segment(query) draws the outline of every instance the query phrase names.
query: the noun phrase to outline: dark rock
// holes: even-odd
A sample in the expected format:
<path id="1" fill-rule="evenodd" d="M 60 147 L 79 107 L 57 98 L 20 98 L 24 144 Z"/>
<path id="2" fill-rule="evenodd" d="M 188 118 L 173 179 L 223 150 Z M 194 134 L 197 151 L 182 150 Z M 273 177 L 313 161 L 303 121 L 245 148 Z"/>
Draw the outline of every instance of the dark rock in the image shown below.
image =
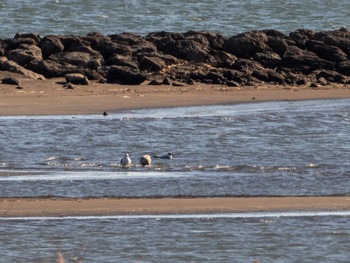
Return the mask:
<path id="1" fill-rule="evenodd" d="M 96 56 L 88 53 L 82 52 L 59 52 L 61 53 L 57 53 L 50 56 L 49 59 L 57 62 L 61 64 L 71 64 L 77 66 L 84 67 L 82 68 L 96 69 L 102 66 L 103 62 L 103 57 L 100 55 Z"/>
<path id="2" fill-rule="evenodd" d="M 150 57 L 146 56 L 140 59 L 140 68 L 143 70 L 150 71 L 148 72 L 155 71 L 159 71 L 165 67 L 166 65 L 165 61 L 158 57 Z"/>
<path id="3" fill-rule="evenodd" d="M 61 41 L 57 36 L 46 36 L 39 44 L 40 49 L 41 47 L 43 57 L 47 57 L 53 54 L 61 52 L 64 50 L 64 46 Z"/>
<path id="4" fill-rule="evenodd" d="M 212 62 L 214 60 L 210 54 L 209 55 L 209 51 L 206 47 L 208 43 L 203 43 L 205 44 L 200 43 L 196 40 L 190 39 L 182 39 L 184 40 L 179 40 L 175 42 L 175 44 L 169 52 L 169 54 L 170 54 L 178 58 L 197 63 L 203 62 L 208 63 Z"/>
<path id="5" fill-rule="evenodd" d="M 237 59 L 237 57 L 227 52 L 219 50 L 216 50 L 212 51 L 213 60 L 212 65 L 216 67 L 230 67 Z"/>
<path id="6" fill-rule="evenodd" d="M 71 64 L 65 63 L 60 63 L 54 60 L 48 59 L 39 62 L 37 61 L 33 61 L 29 66 L 32 70 L 38 73 L 43 75 L 47 78 L 64 77 L 66 74 L 71 73 L 83 73 L 84 69 L 80 67 Z"/>
<path id="7" fill-rule="evenodd" d="M 339 48 L 335 46 L 328 45 L 320 41 L 315 40 L 311 40 L 306 43 L 307 49 L 315 53 L 321 58 L 332 61 L 336 62 L 340 62 L 345 60 L 347 59 L 347 55 Z"/>
<path id="8" fill-rule="evenodd" d="M 11 50 L 9 51 L 7 56 L 8 58 L 9 59 L 14 61 L 20 65 L 26 67 L 31 61 L 35 60 L 40 61 L 43 59 L 41 49 L 35 45 L 31 45 L 21 44 L 17 49 Z"/>
<path id="9" fill-rule="evenodd" d="M 46 78 L 42 75 L 36 73 L 19 65 L 15 62 L 11 60 L 9 60 L 5 57 L 0 57 L 0 70 L 7 71 L 20 74 L 30 78 L 33 79 L 44 79 Z"/>
<path id="10" fill-rule="evenodd" d="M 170 86 L 174 83 L 168 78 L 164 78 L 162 82 L 160 83 L 166 85 L 170 85 Z"/>
<path id="11" fill-rule="evenodd" d="M 109 41 L 111 40 L 110 37 L 102 35 L 101 33 L 97 32 L 91 32 L 87 34 L 86 37 L 83 37 L 84 40 L 89 42 L 92 49 L 97 50 L 99 49 L 100 43 L 103 40 L 107 41 L 108 39 Z"/>
<path id="12" fill-rule="evenodd" d="M 216 33 L 201 31 L 189 31 L 185 33 L 184 36 L 187 39 L 192 39 L 197 41 L 200 43 L 206 42 L 208 43 L 207 48 L 211 48 L 217 50 L 222 50 L 223 46 L 224 43 L 227 39 L 220 34 Z"/>
<path id="13" fill-rule="evenodd" d="M 274 68 L 278 66 L 281 62 L 281 57 L 277 54 L 271 51 L 267 51 L 269 52 L 261 53 L 256 53 L 253 58 L 261 64 L 262 66 L 270 68 Z"/>
<path id="14" fill-rule="evenodd" d="M 138 70 L 123 66 L 110 66 L 108 72 L 107 77 L 107 81 L 110 83 L 128 84 L 132 85 L 136 85 L 140 84 L 146 80 L 146 74 L 143 73 Z"/>
<path id="15" fill-rule="evenodd" d="M 80 85 L 88 85 L 89 83 L 89 82 L 86 76 L 80 73 L 69 73 L 71 74 L 66 74 L 65 77 L 66 81 L 69 83 Z"/>
<path id="16" fill-rule="evenodd" d="M 132 59 L 133 58 L 129 56 L 125 56 L 117 54 L 113 54 L 109 57 L 108 62 L 109 65 L 126 66 L 138 70 L 139 68 L 138 62 Z"/>
<path id="17" fill-rule="evenodd" d="M 327 81 L 340 83 L 345 84 L 348 80 L 349 79 L 335 71 L 327 70 L 322 70 L 316 74 L 317 79 L 323 78 L 327 80 Z"/>
<path id="18" fill-rule="evenodd" d="M 19 85 L 19 80 L 18 80 L 14 78 L 6 78 L 2 79 L 2 84 L 17 85 Z"/>
<path id="19" fill-rule="evenodd" d="M 33 33 L 26 33 L 24 34 L 20 33 L 16 33 L 15 37 L 13 38 L 16 39 L 31 39 L 34 41 L 32 42 L 34 45 L 38 45 L 40 43 L 41 39 L 42 38 L 38 35 Z"/>
<path id="20" fill-rule="evenodd" d="M 308 74 L 313 71 L 317 69 L 333 69 L 335 64 L 334 63 L 320 58 L 314 53 L 309 51 L 301 50 L 300 48 L 293 46 L 289 46 L 283 58 L 282 57 L 281 68 L 284 70 L 288 70 L 288 69 L 292 71 L 301 72 L 305 74 Z"/>
<path id="21" fill-rule="evenodd" d="M 266 43 L 268 39 L 265 33 L 257 31 L 252 31 L 254 32 L 249 32 L 238 35 L 230 38 L 225 42 L 223 46 L 223 50 L 236 56 L 240 58 L 251 58 L 254 54 L 271 50 L 269 46 Z"/>
<path id="22" fill-rule="evenodd" d="M 290 45 L 292 45 L 291 41 L 287 40 L 288 39 L 280 38 L 268 37 L 268 39 L 266 43 L 272 50 L 274 52 L 280 56 L 281 57 L 283 56 L 286 51 L 287 47 Z M 295 43 L 294 44 L 295 46 Z"/>
<path id="23" fill-rule="evenodd" d="M 131 56 L 133 51 L 131 47 L 126 45 L 122 45 L 108 40 L 101 40 L 98 48 L 103 56 L 108 58 L 110 55 L 114 54 L 118 54 L 126 56 Z"/>
<path id="24" fill-rule="evenodd" d="M 344 75 L 350 76 L 350 61 L 348 60 L 346 61 L 342 61 L 344 62 L 337 63 L 336 67 L 336 71 Z"/>
<path id="25" fill-rule="evenodd" d="M 125 33 L 111 35 L 109 36 L 112 42 L 118 43 L 124 45 L 137 45 L 138 43 L 145 42 L 145 38 L 144 37 L 133 34 L 132 33 L 124 32 Z"/>
<path id="26" fill-rule="evenodd" d="M 169 55 L 171 51 L 174 46 L 175 46 L 175 42 L 179 40 L 184 39 L 184 34 L 178 33 L 174 33 L 162 31 L 161 32 L 149 33 L 151 34 L 147 35 L 146 40 L 151 42 L 155 44 L 157 48 L 157 50 L 163 52 Z"/>
<path id="27" fill-rule="evenodd" d="M 315 32 L 312 30 L 303 29 L 299 29 L 295 31 L 290 33 L 289 36 L 296 44 L 298 47 L 303 49 L 306 47 L 306 43 L 310 40 L 314 39 Z"/>

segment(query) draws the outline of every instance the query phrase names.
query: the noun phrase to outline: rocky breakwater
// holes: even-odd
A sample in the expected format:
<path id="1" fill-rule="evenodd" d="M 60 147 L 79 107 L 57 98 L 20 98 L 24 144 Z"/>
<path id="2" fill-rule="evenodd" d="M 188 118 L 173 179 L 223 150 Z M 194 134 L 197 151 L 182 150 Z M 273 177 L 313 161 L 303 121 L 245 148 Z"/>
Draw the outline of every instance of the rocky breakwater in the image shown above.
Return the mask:
<path id="1" fill-rule="evenodd" d="M 248 32 L 229 37 L 225 37 L 216 33 L 191 31 L 184 33 L 156 32 L 145 36 L 140 36 L 128 33 L 124 33 L 112 35 L 104 35 L 94 32 L 84 36 L 62 35 L 52 35 L 41 37 L 35 34 L 21 34 L 17 33 L 13 39 L 0 39 L 0 70 L 16 72 L 36 79 L 68 76 L 69 80 L 81 84 L 87 84 L 91 81 L 95 81 L 124 84 L 139 84 L 145 82 L 156 85 L 175 85 L 192 84 L 196 82 L 211 84 L 221 84 L 230 86 L 257 85 L 264 83 L 298 85 L 311 85 L 315 86 L 333 83 L 350 84 L 350 31 L 344 28 L 333 31 L 315 32 L 311 30 L 301 29 L 291 32 L 288 36 L 276 30 L 265 30 Z"/>

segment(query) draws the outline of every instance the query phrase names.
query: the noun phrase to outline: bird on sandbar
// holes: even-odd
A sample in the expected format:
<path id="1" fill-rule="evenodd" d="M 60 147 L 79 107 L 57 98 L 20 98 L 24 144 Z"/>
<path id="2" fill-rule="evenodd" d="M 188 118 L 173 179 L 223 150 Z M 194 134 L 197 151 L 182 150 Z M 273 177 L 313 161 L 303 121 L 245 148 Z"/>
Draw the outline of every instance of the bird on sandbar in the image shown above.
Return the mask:
<path id="1" fill-rule="evenodd" d="M 161 156 L 154 156 L 155 158 L 162 159 L 172 159 L 173 157 L 173 153 L 169 152 L 168 154 Z"/>
<path id="2" fill-rule="evenodd" d="M 141 165 L 145 166 L 150 165 L 151 165 L 151 157 L 148 155 L 142 155 L 144 156 L 140 157 L 140 161 Z"/>
<path id="3" fill-rule="evenodd" d="M 124 167 L 130 166 L 131 164 L 131 160 L 128 153 L 126 153 L 124 157 L 121 159 L 120 164 Z"/>

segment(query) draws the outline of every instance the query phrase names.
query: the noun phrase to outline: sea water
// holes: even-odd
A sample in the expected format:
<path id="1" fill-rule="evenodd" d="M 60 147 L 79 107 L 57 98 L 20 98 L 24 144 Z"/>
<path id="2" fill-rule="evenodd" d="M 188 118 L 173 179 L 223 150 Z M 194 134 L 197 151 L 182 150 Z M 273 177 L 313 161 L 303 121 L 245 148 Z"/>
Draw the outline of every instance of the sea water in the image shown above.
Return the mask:
<path id="1" fill-rule="evenodd" d="M 316 196 L 349 195 L 350 153 L 349 149 L 350 99 L 327 100 L 269 102 L 220 106 L 189 107 L 130 111 L 101 115 L 35 116 L 9 116 L 0 118 L 0 197 L 132 197 L 165 198 L 177 196 L 188 197 L 257 196 Z M 243 261 L 306 262 L 323 261 L 344 262 L 348 259 L 350 227 L 348 214 L 271 214 L 246 215 L 221 215 L 125 217 L 59 218 L 13 218 L 0 220 L 1 243 L 2 255 L 6 261 L 21 262 L 25 258 L 29 262 L 41 262 L 54 257 L 56 251 L 60 251 L 73 262 L 80 260 L 84 262 L 203 262 Z M 142 154 L 159 155 L 170 151 L 175 154 L 172 160 L 153 159 L 151 167 L 142 167 L 139 163 L 139 158 Z M 124 169 L 119 163 L 125 152 L 130 153 L 132 166 Z"/>
<path id="2" fill-rule="evenodd" d="M 349 100 L 329 100 L 297 102 L 272 102 L 226 106 L 195 107 L 124 112 L 104 117 L 100 115 L 66 116 L 14 116 L 0 118 L 0 197 L 146 197 L 287 196 L 345 195 L 349 194 L 349 139 L 350 111 Z M 330 212 L 322 213 L 299 213 L 235 214 L 120 217 L 36 218 L 0 218 L 0 262 L 55 262 L 55 252 L 60 251 L 67 262 L 254 262 L 349 262 L 350 214 Z M 17 32 L 26 33 L 32 32 L 40 35 L 59 34 L 85 35 L 93 30 L 107 35 L 127 32 L 142 35 L 157 31 L 185 32 L 189 30 L 205 30 L 229 36 L 251 30 L 276 29 L 286 34 L 302 27 L 318 31 L 349 27 L 350 2 L 343 0 L 302 1 L 298 0 L 202 1 L 145 1 L 139 0 L 117 1 L 66 0 L 16 1 L 5 0 L 0 2 L 1 38 L 12 38 Z M 152 166 L 144 168 L 137 163 L 141 154 L 164 154 L 171 150 L 175 156 L 173 160 L 153 160 Z M 118 163 L 126 151 L 130 154 L 134 165 L 125 170 Z"/>
<path id="3" fill-rule="evenodd" d="M 191 30 L 202 30 L 222 33 L 224 35 L 229 36 L 251 30 L 270 29 L 276 29 L 286 34 L 300 28 L 306 28 L 318 31 L 325 30 L 332 30 L 342 27 L 350 27 L 350 2 L 346 0 L 250 0 L 246 1 L 240 0 L 231 1 L 227 0 L 222 1 L 198 0 L 185 1 L 157 0 L 129 0 L 125 1 L 101 0 L 97 1 L 89 0 L 45 0 L 41 1 L 21 0 L 17 1 L 7 0 L 1 0 L 0 5 L 1 38 L 11 38 L 18 32 L 26 33 L 33 32 L 43 36 L 51 34 L 66 34 L 85 35 L 89 32 L 97 31 L 103 34 L 114 34 L 124 32 L 129 32 L 141 35 L 146 35 L 151 32 L 161 31 L 184 32 Z"/>

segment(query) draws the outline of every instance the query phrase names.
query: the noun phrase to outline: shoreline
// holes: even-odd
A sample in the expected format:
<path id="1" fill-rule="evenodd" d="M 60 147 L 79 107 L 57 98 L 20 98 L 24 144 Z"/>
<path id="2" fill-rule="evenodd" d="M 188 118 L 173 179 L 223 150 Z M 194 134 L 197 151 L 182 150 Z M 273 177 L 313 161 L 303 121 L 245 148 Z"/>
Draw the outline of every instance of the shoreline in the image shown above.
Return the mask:
<path id="1" fill-rule="evenodd" d="M 20 88 L 13 85 L 2 84 L 0 90 L 0 116 L 41 115 L 70 115 L 93 114 L 101 114 L 105 111 L 109 113 L 131 110 L 138 110 L 156 108 L 213 105 L 223 105 L 258 102 L 276 101 L 316 100 L 350 98 L 350 85 L 335 84 L 316 88 L 311 88 L 306 86 L 266 85 L 243 87 L 230 87 L 222 85 L 202 84 L 179 86 L 154 86 L 145 84 L 137 85 L 127 85 L 92 83 L 86 86 L 77 84 L 72 90 L 64 87 L 64 78 L 60 78 L 44 80 L 35 80 L 22 77 L 20 81 Z M 0 77 L 9 76 L 9 72 L 0 72 Z"/>
<path id="2" fill-rule="evenodd" d="M 320 196 L 318 197 L 251 197 L 241 198 L 237 197 L 211 198 L 181 198 L 147 199 L 143 198 L 137 199 L 95 198 L 84 198 L 80 199 L 72 198 L 57 199 L 15 198 L 0 198 L 0 217 L 54 217 L 77 216 L 102 216 L 125 215 L 161 215 L 198 214 L 229 213 L 256 212 L 277 212 L 306 211 L 350 211 L 350 196 Z"/>

